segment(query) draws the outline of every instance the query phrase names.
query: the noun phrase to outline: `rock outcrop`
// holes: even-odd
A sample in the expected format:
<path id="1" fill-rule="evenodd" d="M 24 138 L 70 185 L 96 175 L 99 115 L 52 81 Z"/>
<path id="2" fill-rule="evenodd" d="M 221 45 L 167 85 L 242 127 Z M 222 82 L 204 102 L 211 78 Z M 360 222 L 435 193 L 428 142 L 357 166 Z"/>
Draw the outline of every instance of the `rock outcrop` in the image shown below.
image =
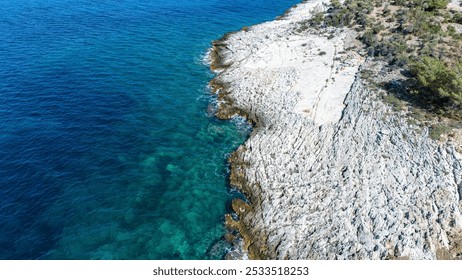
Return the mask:
<path id="1" fill-rule="evenodd" d="M 328 1 L 315 0 L 303 2 L 291 9 L 283 18 L 228 35 L 215 43 L 211 52 L 212 68 L 219 73 L 210 85 L 219 96 L 219 117 L 228 118 L 236 114 L 244 115 L 255 124 L 249 139 L 231 156 L 231 183 L 246 195 L 250 201 L 235 200 L 233 207 L 240 219 L 227 218 L 227 224 L 242 232 L 244 249 L 250 258 L 289 259 L 374 259 L 403 258 L 418 259 L 457 258 L 462 256 L 461 234 L 462 226 L 462 157 L 457 150 L 457 143 L 434 141 L 428 137 L 428 129 L 415 126 L 381 101 L 376 92 L 360 74 L 361 70 L 374 67 L 372 61 L 357 53 L 354 31 L 333 29 L 327 34 L 301 28 L 314 11 L 324 9 Z"/>

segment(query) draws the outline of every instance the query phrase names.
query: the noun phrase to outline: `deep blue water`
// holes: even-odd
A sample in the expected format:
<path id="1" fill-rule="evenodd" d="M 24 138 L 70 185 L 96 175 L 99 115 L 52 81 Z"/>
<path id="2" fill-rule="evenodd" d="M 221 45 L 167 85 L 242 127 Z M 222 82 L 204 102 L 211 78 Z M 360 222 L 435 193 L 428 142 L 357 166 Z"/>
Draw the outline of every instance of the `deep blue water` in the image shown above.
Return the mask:
<path id="1" fill-rule="evenodd" d="M 228 248 L 221 238 L 224 233 L 223 218 L 233 194 L 227 184 L 226 156 L 246 139 L 249 128 L 242 121 L 220 122 L 208 113 L 208 106 L 213 100 L 206 87 L 212 75 L 202 61 L 211 41 L 241 27 L 273 19 L 299 0 L 4 0 L 0 0 L 0 259 L 220 259 Z"/>

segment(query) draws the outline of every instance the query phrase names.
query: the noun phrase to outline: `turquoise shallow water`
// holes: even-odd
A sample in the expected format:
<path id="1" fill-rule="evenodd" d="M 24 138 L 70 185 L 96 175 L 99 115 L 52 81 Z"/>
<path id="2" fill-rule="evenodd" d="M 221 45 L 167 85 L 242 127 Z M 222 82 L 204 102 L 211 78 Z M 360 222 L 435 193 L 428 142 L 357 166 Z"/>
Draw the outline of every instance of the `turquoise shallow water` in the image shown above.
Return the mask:
<path id="1" fill-rule="evenodd" d="M 224 233 L 223 218 L 235 193 L 227 185 L 226 156 L 245 140 L 250 128 L 241 120 L 229 122 L 219 121 L 209 114 L 207 108 L 213 100 L 207 89 L 207 82 L 213 77 L 202 61 L 211 41 L 230 31 L 276 17 L 298 1 L 292 0 L 207 0 L 98 0 L 0 0 L 0 99 L 0 259 L 221 259 L 229 246 L 221 239 Z"/>

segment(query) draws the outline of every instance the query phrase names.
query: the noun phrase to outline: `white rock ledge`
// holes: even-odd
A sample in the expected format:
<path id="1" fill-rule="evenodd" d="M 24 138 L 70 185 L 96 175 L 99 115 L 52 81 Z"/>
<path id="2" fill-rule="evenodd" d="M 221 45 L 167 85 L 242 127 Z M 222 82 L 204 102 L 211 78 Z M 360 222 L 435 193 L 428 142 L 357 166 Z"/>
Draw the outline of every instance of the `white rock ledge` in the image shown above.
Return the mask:
<path id="1" fill-rule="evenodd" d="M 294 259 L 380 259 L 391 258 L 434 259 L 442 252 L 454 250 L 455 240 L 460 234 L 462 223 L 460 197 L 462 189 L 461 155 L 450 145 L 439 143 L 429 139 L 427 130 L 418 131 L 409 127 L 407 121 L 394 114 L 377 99 L 357 73 L 361 67 L 369 67 L 366 61 L 347 47 L 353 40 L 354 34 L 347 30 L 337 30 L 333 38 L 298 30 L 299 22 L 308 19 L 314 9 L 322 9 L 324 1 L 314 0 L 298 4 L 282 19 L 257 25 L 248 30 L 231 34 L 221 41 L 218 56 L 223 67 L 216 79 L 226 94 L 225 101 L 257 123 L 253 132 L 232 158 L 232 180 L 251 200 L 250 208 L 239 206 L 240 228 L 245 240 L 244 245 L 251 258 Z"/>

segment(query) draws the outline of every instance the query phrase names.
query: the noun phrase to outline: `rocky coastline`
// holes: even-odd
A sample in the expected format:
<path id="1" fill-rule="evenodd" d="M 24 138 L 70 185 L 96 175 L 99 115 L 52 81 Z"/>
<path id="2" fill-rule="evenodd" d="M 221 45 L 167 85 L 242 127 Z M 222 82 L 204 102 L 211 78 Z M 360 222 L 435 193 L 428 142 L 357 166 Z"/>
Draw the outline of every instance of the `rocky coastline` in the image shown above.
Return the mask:
<path id="1" fill-rule="evenodd" d="M 462 259 L 462 145 L 458 137 L 449 137 L 442 141 L 429 139 L 429 129 L 411 122 L 405 113 L 394 110 L 379 97 L 380 89 L 374 88 L 364 74 L 365 70 L 380 74 L 375 79 L 384 79 L 395 74 L 385 71 L 385 66 L 363 53 L 354 31 L 348 29 L 310 30 L 304 23 L 316 12 L 325 9 L 330 1 L 322 0 L 303 1 L 290 9 L 283 17 L 229 34 L 214 42 L 210 53 L 211 69 L 218 74 L 210 83 L 211 90 L 218 95 L 217 118 L 228 119 L 237 114 L 245 117 L 255 125 L 248 140 L 230 157 L 231 183 L 247 197 L 248 201 L 234 199 L 232 207 L 238 218 L 226 215 L 226 224 L 239 232 L 243 240 L 242 249 L 250 259 Z"/>

